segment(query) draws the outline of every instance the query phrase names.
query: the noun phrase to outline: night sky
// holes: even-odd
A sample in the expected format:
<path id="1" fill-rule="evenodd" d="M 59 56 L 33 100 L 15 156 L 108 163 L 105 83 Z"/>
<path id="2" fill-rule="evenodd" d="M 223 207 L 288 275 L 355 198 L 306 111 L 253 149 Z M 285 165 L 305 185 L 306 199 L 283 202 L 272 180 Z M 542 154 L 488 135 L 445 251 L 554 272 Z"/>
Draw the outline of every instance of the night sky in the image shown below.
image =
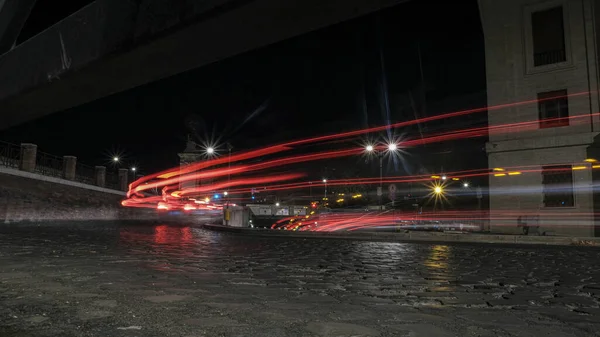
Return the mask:
<path id="1" fill-rule="evenodd" d="M 31 142 L 38 144 L 40 150 L 59 155 L 76 155 L 79 161 L 91 165 L 105 164 L 114 152 L 123 152 L 128 160 L 126 165 L 137 165 L 143 174 L 178 165 L 177 153 L 183 151 L 188 133 L 199 143 L 207 140 L 232 143 L 235 151 L 269 145 L 276 142 L 378 125 L 485 105 L 485 76 L 483 39 L 476 1 L 447 2 L 419 0 L 405 4 L 232 58 L 198 69 L 45 117 L 0 133 L 0 139 L 16 143 Z M 464 158 L 470 158 L 469 168 L 486 167 L 485 138 L 410 149 L 404 162 L 389 166 L 387 174 L 460 169 Z M 39 0 L 19 40 L 24 40 L 92 1 L 60 1 Z M 421 132 L 427 133 L 486 124 L 484 113 L 472 117 L 421 126 Z M 382 84 L 385 77 L 391 110 L 388 116 L 382 104 Z M 419 128 L 396 130 L 396 135 L 419 137 Z M 334 165 L 342 166 L 354 163 L 357 159 L 347 159 Z"/>

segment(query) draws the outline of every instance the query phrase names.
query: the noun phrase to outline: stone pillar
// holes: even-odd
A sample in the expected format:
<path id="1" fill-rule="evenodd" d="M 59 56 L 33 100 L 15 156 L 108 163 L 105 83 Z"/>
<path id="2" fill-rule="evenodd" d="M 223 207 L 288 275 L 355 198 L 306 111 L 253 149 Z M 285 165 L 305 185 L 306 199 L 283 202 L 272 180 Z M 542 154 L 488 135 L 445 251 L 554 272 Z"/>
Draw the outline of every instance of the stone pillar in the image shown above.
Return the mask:
<path id="1" fill-rule="evenodd" d="M 106 167 L 104 166 L 95 166 L 95 182 L 96 186 L 103 187 L 105 187 L 106 183 Z"/>
<path id="2" fill-rule="evenodd" d="M 120 190 L 125 191 L 129 190 L 128 189 L 128 169 L 124 168 L 122 168 L 118 170 L 119 183 L 120 189 Z"/>
<path id="3" fill-rule="evenodd" d="M 76 167 L 77 157 L 73 156 L 63 156 L 63 178 L 67 180 L 74 180 L 76 175 Z"/>
<path id="4" fill-rule="evenodd" d="M 30 172 L 34 172 L 36 165 L 37 149 L 37 145 L 28 143 L 22 143 L 20 153 L 19 170 Z"/>

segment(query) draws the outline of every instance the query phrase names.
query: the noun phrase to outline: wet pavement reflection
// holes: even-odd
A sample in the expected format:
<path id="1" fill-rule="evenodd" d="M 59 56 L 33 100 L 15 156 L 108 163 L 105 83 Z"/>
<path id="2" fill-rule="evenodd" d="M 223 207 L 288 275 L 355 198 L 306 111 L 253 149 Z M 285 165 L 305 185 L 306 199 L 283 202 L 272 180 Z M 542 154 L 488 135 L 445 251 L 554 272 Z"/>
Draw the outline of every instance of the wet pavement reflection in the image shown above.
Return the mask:
<path id="1" fill-rule="evenodd" d="M 599 250 L 590 248 L 463 245 L 443 245 L 310 239 L 265 238 L 213 232 L 186 226 L 151 226 L 102 223 L 69 223 L 37 226 L 5 225 L 0 230 L 0 336 L 326 336 L 595 336 L 600 330 L 600 271 L 598 267 Z"/>

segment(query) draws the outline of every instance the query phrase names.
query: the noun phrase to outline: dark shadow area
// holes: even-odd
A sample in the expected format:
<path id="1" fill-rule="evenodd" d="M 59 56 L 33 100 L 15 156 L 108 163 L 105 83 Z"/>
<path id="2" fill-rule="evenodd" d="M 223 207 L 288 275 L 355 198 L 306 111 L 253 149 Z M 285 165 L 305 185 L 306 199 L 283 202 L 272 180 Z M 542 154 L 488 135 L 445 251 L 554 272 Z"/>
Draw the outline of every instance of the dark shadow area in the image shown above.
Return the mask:
<path id="1" fill-rule="evenodd" d="M 95 0 L 61 0 L 59 4 L 58 2 L 53 0 L 37 0 L 16 42 L 17 46 L 18 45 L 36 35 L 82 8 L 91 3 Z"/>
<path id="2" fill-rule="evenodd" d="M 13 142 L 34 142 L 45 152 L 75 155 L 80 162 L 90 165 L 106 164 L 113 152 L 124 152 L 130 162 L 146 173 L 178 165 L 177 152 L 183 151 L 188 133 L 198 142 L 231 143 L 236 151 L 264 146 L 278 142 L 413 119 L 459 110 L 485 106 L 485 72 L 482 34 L 476 1 L 457 4 L 442 4 L 431 1 L 415 1 L 280 43 L 65 111 L 2 132 L 1 139 Z M 458 164 L 465 163 L 459 158 L 470 157 L 469 167 L 485 166 L 484 138 L 417 148 L 405 158 L 414 164 L 404 167 L 401 162 L 389 166 L 389 173 L 404 171 L 414 173 L 422 169 L 440 171 L 444 161 Z M 488 119 L 485 112 L 461 118 L 396 130 L 395 136 L 412 138 L 439 131 L 485 125 Z M 49 5 L 47 1 L 39 1 L 36 11 L 38 18 Z M 72 1 L 71 10 L 85 5 L 86 1 Z M 43 19 L 50 23 L 59 14 Z M 389 102 L 389 110 L 384 106 L 384 95 Z M 444 171 L 454 169 L 446 164 Z M 431 5 L 438 9 L 431 13 Z"/>

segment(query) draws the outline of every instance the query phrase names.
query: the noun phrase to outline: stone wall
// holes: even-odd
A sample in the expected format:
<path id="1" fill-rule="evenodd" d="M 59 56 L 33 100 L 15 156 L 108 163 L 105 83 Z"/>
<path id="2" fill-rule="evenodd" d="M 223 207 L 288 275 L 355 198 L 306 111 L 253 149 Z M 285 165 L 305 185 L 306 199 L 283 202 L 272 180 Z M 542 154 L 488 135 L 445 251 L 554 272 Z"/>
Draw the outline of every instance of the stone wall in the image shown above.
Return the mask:
<path id="1" fill-rule="evenodd" d="M 488 112 L 488 125 L 530 123 L 522 129 L 515 127 L 509 132 L 491 132 L 487 146 L 489 168 L 503 169 L 512 167 L 515 172 L 523 169 L 523 174 L 490 176 L 490 211 L 492 232 L 521 233 L 523 228 L 518 227 L 519 218 L 532 217 L 543 232 L 552 232 L 558 235 L 595 236 L 598 223 L 593 215 L 599 211 L 595 206 L 600 205 L 599 194 L 592 189 L 597 183 L 592 174 L 598 167 L 585 162 L 598 157 L 598 142 L 600 126 L 598 86 L 597 15 L 599 0 L 552 0 L 548 1 L 526 0 L 479 0 L 479 5 L 485 41 Z M 565 49 L 565 61 L 544 65 L 535 65 L 533 42 L 532 13 L 552 8 L 562 6 Z M 544 165 L 562 165 L 579 166 L 572 174 L 574 207 L 546 207 L 543 201 L 544 188 L 541 170 Z M 541 127 L 536 123 L 540 116 L 540 108 L 537 102 L 538 94 L 557 90 L 566 90 L 569 96 L 567 100 L 568 116 L 572 118 L 567 126 L 555 127 Z"/>
<path id="2" fill-rule="evenodd" d="M 569 116 L 589 115 L 600 110 L 596 64 L 597 55 L 594 37 L 597 33 L 593 31 L 593 24 L 597 19 L 590 8 L 596 6 L 597 0 L 555 0 L 551 1 L 519 0 L 496 1 L 492 0 L 479 0 L 483 29 L 485 38 L 488 106 L 509 104 L 500 109 L 489 109 L 488 116 L 490 125 L 531 121 L 538 118 L 538 106 L 535 102 L 538 93 L 564 89 L 570 94 L 584 93 L 580 96 L 572 96 L 568 98 Z M 564 21 L 566 52 L 566 62 L 536 67 L 533 66 L 533 47 L 530 17 L 533 12 L 554 7 L 562 4 L 565 15 Z M 549 138 L 544 143 L 550 143 L 558 137 L 569 137 L 574 134 L 597 131 L 600 124 L 600 116 L 590 116 L 590 123 L 577 124 L 556 128 L 542 128 L 524 133 L 503 133 L 490 135 L 490 142 L 495 143 L 519 139 L 521 148 L 532 148 L 539 146 L 540 138 Z M 511 105 L 509 103 L 528 101 L 532 104 Z M 590 96 L 585 92 L 594 93 Z"/>
<path id="3" fill-rule="evenodd" d="M 26 222 L 80 220 L 158 220 L 155 210 L 149 209 L 125 208 L 119 204 L 125 197 L 126 193 L 65 180 L 12 169 L 0 168 L 0 223 Z"/>

